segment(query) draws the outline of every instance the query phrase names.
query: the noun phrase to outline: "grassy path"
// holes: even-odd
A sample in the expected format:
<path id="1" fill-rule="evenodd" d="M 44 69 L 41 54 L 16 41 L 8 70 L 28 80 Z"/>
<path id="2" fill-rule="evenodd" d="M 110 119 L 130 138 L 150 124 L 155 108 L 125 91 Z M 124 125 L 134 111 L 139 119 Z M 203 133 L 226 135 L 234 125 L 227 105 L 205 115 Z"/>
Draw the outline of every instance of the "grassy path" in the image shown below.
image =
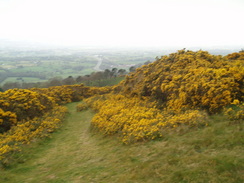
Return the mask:
<path id="1" fill-rule="evenodd" d="M 58 182 L 76 183 L 101 182 L 125 182 L 125 173 L 130 170 L 126 169 L 127 163 L 123 164 L 123 162 L 129 160 L 129 164 L 137 161 L 131 158 L 131 150 L 127 152 L 127 148 L 116 139 L 108 137 L 105 138 L 101 135 L 97 135 L 90 132 L 90 122 L 94 114 L 90 110 L 82 112 L 76 112 L 76 107 L 77 103 L 72 103 L 68 104 L 69 112 L 62 128 L 53 134 L 52 138 L 45 140 L 39 144 L 37 144 L 27 150 L 21 158 L 25 159 L 23 163 L 14 165 L 3 172 L 0 172 L 0 182 L 27 183 L 37 183 Z M 124 148 L 121 152 L 120 150 Z"/>
<path id="2" fill-rule="evenodd" d="M 51 138 L 32 145 L 23 152 L 19 158 L 19 162 L 12 165 L 5 170 L 0 170 L 0 183 L 9 183 L 115 183 L 167 183 L 210 182 L 217 183 L 228 182 L 238 183 L 243 181 L 243 148 L 242 144 L 243 140 L 243 124 L 236 124 L 230 125 L 228 121 L 224 122 L 222 118 L 213 119 L 209 126 L 203 129 L 194 130 L 184 134 L 167 134 L 163 140 L 131 145 L 124 145 L 115 137 L 104 137 L 101 135 L 89 132 L 90 122 L 94 114 L 89 110 L 81 112 L 76 112 L 76 103 L 67 104 L 70 112 L 65 121 L 62 128 L 53 134 Z"/>
<path id="3" fill-rule="evenodd" d="M 91 138 L 91 133 L 89 132 L 90 122 L 93 115 L 92 111 L 76 112 L 76 103 L 68 104 L 69 113 L 64 123 L 64 126 L 53 135 L 52 139 L 45 140 L 42 144 L 29 150 L 33 157 L 27 157 L 28 160 L 22 164 L 19 164 L 15 167 L 11 167 L 4 172 L 6 174 L 1 176 L 0 181 L 9 182 L 36 182 L 87 182 L 96 177 L 96 172 L 103 168 L 102 166 L 93 165 L 102 158 L 99 155 L 102 150 L 97 143 L 100 143 L 102 139 L 96 138 Z M 93 172 L 92 179 L 88 174 Z M 26 156 L 22 158 L 26 158 Z"/>

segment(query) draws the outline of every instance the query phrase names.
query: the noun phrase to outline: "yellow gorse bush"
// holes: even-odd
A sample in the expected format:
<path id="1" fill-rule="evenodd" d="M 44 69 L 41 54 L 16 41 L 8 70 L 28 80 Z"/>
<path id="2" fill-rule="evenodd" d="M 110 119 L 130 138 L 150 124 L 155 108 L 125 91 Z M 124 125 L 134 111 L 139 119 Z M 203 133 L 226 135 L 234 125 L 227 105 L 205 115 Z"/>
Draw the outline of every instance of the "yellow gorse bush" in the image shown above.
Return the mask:
<path id="1" fill-rule="evenodd" d="M 82 104 L 78 104 L 76 107 L 77 112 L 78 112 L 88 109 L 88 105 L 85 103 L 80 103 Z"/>
<path id="2" fill-rule="evenodd" d="M 244 103 L 240 103 L 238 100 L 234 100 L 232 104 L 232 105 L 225 107 L 224 112 L 225 115 L 231 120 L 244 120 Z"/>
<path id="3" fill-rule="evenodd" d="M 35 118 L 31 120 L 24 120 L 20 122 L 15 126 L 13 127 L 8 131 L 2 134 L 0 134 L 0 162 L 4 161 L 8 154 L 12 153 L 12 152 L 20 150 L 20 145 L 24 144 L 28 144 L 35 139 L 48 136 L 48 134 L 52 132 L 59 127 L 61 121 L 64 117 L 67 111 L 66 107 L 60 106 L 56 106 L 55 108 L 50 111 L 46 113 L 41 117 Z"/>
<path id="4" fill-rule="evenodd" d="M 10 129 L 11 127 L 12 126 L 17 124 L 17 118 L 16 114 L 9 111 L 5 112 L 4 110 L 0 108 L 0 133 L 1 133 L 5 131 Z"/>
<path id="5" fill-rule="evenodd" d="M 5 91 L 7 92 L 0 93 L 0 133 L 10 130 L 11 127 L 18 124 L 18 122 L 23 120 L 32 119 L 36 117 L 39 117 L 43 115 L 47 112 L 54 108 L 56 104 L 52 97 L 47 96 L 47 95 L 24 89 L 12 89 L 10 90 Z"/>
<path id="6" fill-rule="evenodd" d="M 55 104 L 54 100 L 50 97 L 44 94 L 38 93 L 30 90 L 24 89 L 12 89 L 10 90 L 5 91 L 7 92 L 0 93 L 0 107 L 5 111 L 9 111 L 16 114 L 17 118 L 17 120 L 21 120 L 29 118 L 34 118 L 34 117 L 43 115 L 43 114 L 51 109 L 55 106 Z"/>
<path id="7" fill-rule="evenodd" d="M 77 85 L 69 85 L 57 86 L 46 88 L 34 88 L 30 90 L 43 94 L 46 94 L 47 96 L 51 96 L 56 103 L 59 104 L 65 104 L 71 102 L 79 101 L 83 99 L 84 98 L 90 97 L 97 94 L 104 94 L 109 92 L 113 89 L 110 87 L 89 87 L 82 85 L 84 84 L 81 84 Z"/>
<path id="8" fill-rule="evenodd" d="M 210 113 L 216 113 L 223 109 L 223 107 L 230 104 L 234 100 L 243 101 L 244 91 L 244 54 L 243 52 L 231 54 L 225 57 L 212 55 L 205 51 L 197 51 L 197 52 L 181 50 L 176 53 L 173 53 L 168 56 L 164 56 L 152 63 L 139 68 L 122 82 L 115 89 L 116 92 L 131 96 L 147 96 L 157 101 L 159 108 L 166 108 L 174 110 L 190 109 L 203 109 Z"/>
<path id="9" fill-rule="evenodd" d="M 176 115 L 169 112 L 159 110 L 154 106 L 155 104 L 151 102 L 146 99 L 142 100 L 136 97 L 128 98 L 122 95 L 107 95 L 105 100 L 95 100 L 95 102 L 91 99 L 87 99 L 86 101 L 92 108 L 98 112 L 92 120 L 92 124 L 94 128 L 98 129 L 106 135 L 119 134 L 122 138 L 123 143 L 129 143 L 139 141 L 143 141 L 153 139 L 164 136 L 164 130 L 169 129 L 174 129 L 180 125 L 197 126 L 202 125 L 206 125 L 205 116 L 197 110 L 193 110 L 179 113 Z"/>
<path id="10" fill-rule="evenodd" d="M 39 117 L 43 115 L 47 112 L 54 108 L 56 105 L 65 104 L 70 102 L 79 101 L 85 97 L 89 97 L 98 94 L 102 94 L 110 92 L 112 88 L 110 87 L 103 87 L 99 88 L 93 87 L 87 87 L 82 84 L 78 85 L 68 85 L 45 88 L 21 89 L 11 89 L 4 92 L 0 94 L 0 133 L 9 130 L 12 126 L 17 124 L 17 121 L 32 119 L 36 117 Z"/>

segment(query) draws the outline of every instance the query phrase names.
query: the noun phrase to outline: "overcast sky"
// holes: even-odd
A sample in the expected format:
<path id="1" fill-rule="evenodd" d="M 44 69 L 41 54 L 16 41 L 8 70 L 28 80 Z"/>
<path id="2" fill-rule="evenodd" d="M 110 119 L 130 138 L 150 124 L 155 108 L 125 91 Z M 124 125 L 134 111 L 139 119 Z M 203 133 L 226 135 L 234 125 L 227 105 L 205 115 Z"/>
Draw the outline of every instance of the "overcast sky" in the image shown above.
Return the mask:
<path id="1" fill-rule="evenodd" d="M 184 47 L 195 46 L 244 46 L 244 0 L 0 0 L 0 39 L 5 38 L 13 40 L 22 40 L 54 43 L 52 44 L 83 45 L 135 46 L 180 46 Z"/>

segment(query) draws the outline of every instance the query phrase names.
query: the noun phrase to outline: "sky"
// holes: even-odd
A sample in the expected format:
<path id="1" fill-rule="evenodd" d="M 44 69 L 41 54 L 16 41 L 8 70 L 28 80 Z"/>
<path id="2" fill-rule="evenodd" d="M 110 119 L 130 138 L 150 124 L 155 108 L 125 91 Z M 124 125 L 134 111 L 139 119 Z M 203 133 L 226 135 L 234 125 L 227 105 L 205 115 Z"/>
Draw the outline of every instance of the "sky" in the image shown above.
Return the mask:
<path id="1" fill-rule="evenodd" d="M 244 13 L 244 0 L 0 0 L 0 39 L 9 39 L 13 41 L 30 41 L 60 45 L 120 46 L 174 46 L 191 47 L 198 46 L 202 47 L 211 46 L 240 46 L 244 47 L 244 27 L 243 23 Z"/>

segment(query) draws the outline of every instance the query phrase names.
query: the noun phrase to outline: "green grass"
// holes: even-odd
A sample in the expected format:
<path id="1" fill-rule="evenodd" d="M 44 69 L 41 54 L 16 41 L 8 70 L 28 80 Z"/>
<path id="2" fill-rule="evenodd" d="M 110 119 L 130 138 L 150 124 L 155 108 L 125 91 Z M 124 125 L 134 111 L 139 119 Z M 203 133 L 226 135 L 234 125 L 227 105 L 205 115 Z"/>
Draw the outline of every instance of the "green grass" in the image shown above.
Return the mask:
<path id="1" fill-rule="evenodd" d="M 43 80 L 39 78 L 33 77 L 21 77 L 22 79 L 23 79 L 25 83 L 34 82 L 44 82 L 48 80 Z M 3 85 L 4 83 L 11 82 L 18 82 L 23 83 L 21 82 L 23 81 L 19 80 L 16 79 L 21 78 L 19 77 L 9 77 L 6 79 L 1 83 L 0 84 Z"/>
<path id="2" fill-rule="evenodd" d="M 216 183 L 242 183 L 244 174 L 243 121 L 235 122 L 230 122 L 220 115 L 212 116 L 209 123 L 209 126 L 201 129 L 192 129 L 187 132 L 183 130 L 176 133 L 167 133 L 163 139 L 149 142 L 145 142 L 129 145 L 124 145 L 114 136 L 104 137 L 100 134 L 96 134 L 90 130 L 90 122 L 94 114 L 91 110 L 80 112 L 76 112 L 76 108 L 77 103 L 72 103 L 67 105 L 70 112 L 61 128 L 52 135 L 52 138 L 37 142 L 25 148 L 21 154 L 15 154 L 15 161 L 4 169 L 0 169 L 0 182 L 13 183 L 60 183 L 88 183 L 92 182 L 105 183 L 112 183 L 116 182 L 120 183 L 186 183 L 190 182 L 203 183 L 207 182 Z"/>
<path id="3" fill-rule="evenodd" d="M 51 68 L 54 66 L 46 65 L 48 66 L 31 66 L 20 68 L 16 68 L 9 70 L 12 72 L 21 72 L 19 73 L 24 72 L 29 72 L 27 71 L 36 72 L 51 72 L 55 69 Z"/>
<path id="4" fill-rule="evenodd" d="M 116 85 L 120 82 L 126 78 L 124 77 L 116 77 L 114 78 L 110 78 L 106 79 L 96 80 L 84 82 L 85 85 L 90 86 L 100 86 L 98 87 L 107 86 L 112 86 Z"/>

